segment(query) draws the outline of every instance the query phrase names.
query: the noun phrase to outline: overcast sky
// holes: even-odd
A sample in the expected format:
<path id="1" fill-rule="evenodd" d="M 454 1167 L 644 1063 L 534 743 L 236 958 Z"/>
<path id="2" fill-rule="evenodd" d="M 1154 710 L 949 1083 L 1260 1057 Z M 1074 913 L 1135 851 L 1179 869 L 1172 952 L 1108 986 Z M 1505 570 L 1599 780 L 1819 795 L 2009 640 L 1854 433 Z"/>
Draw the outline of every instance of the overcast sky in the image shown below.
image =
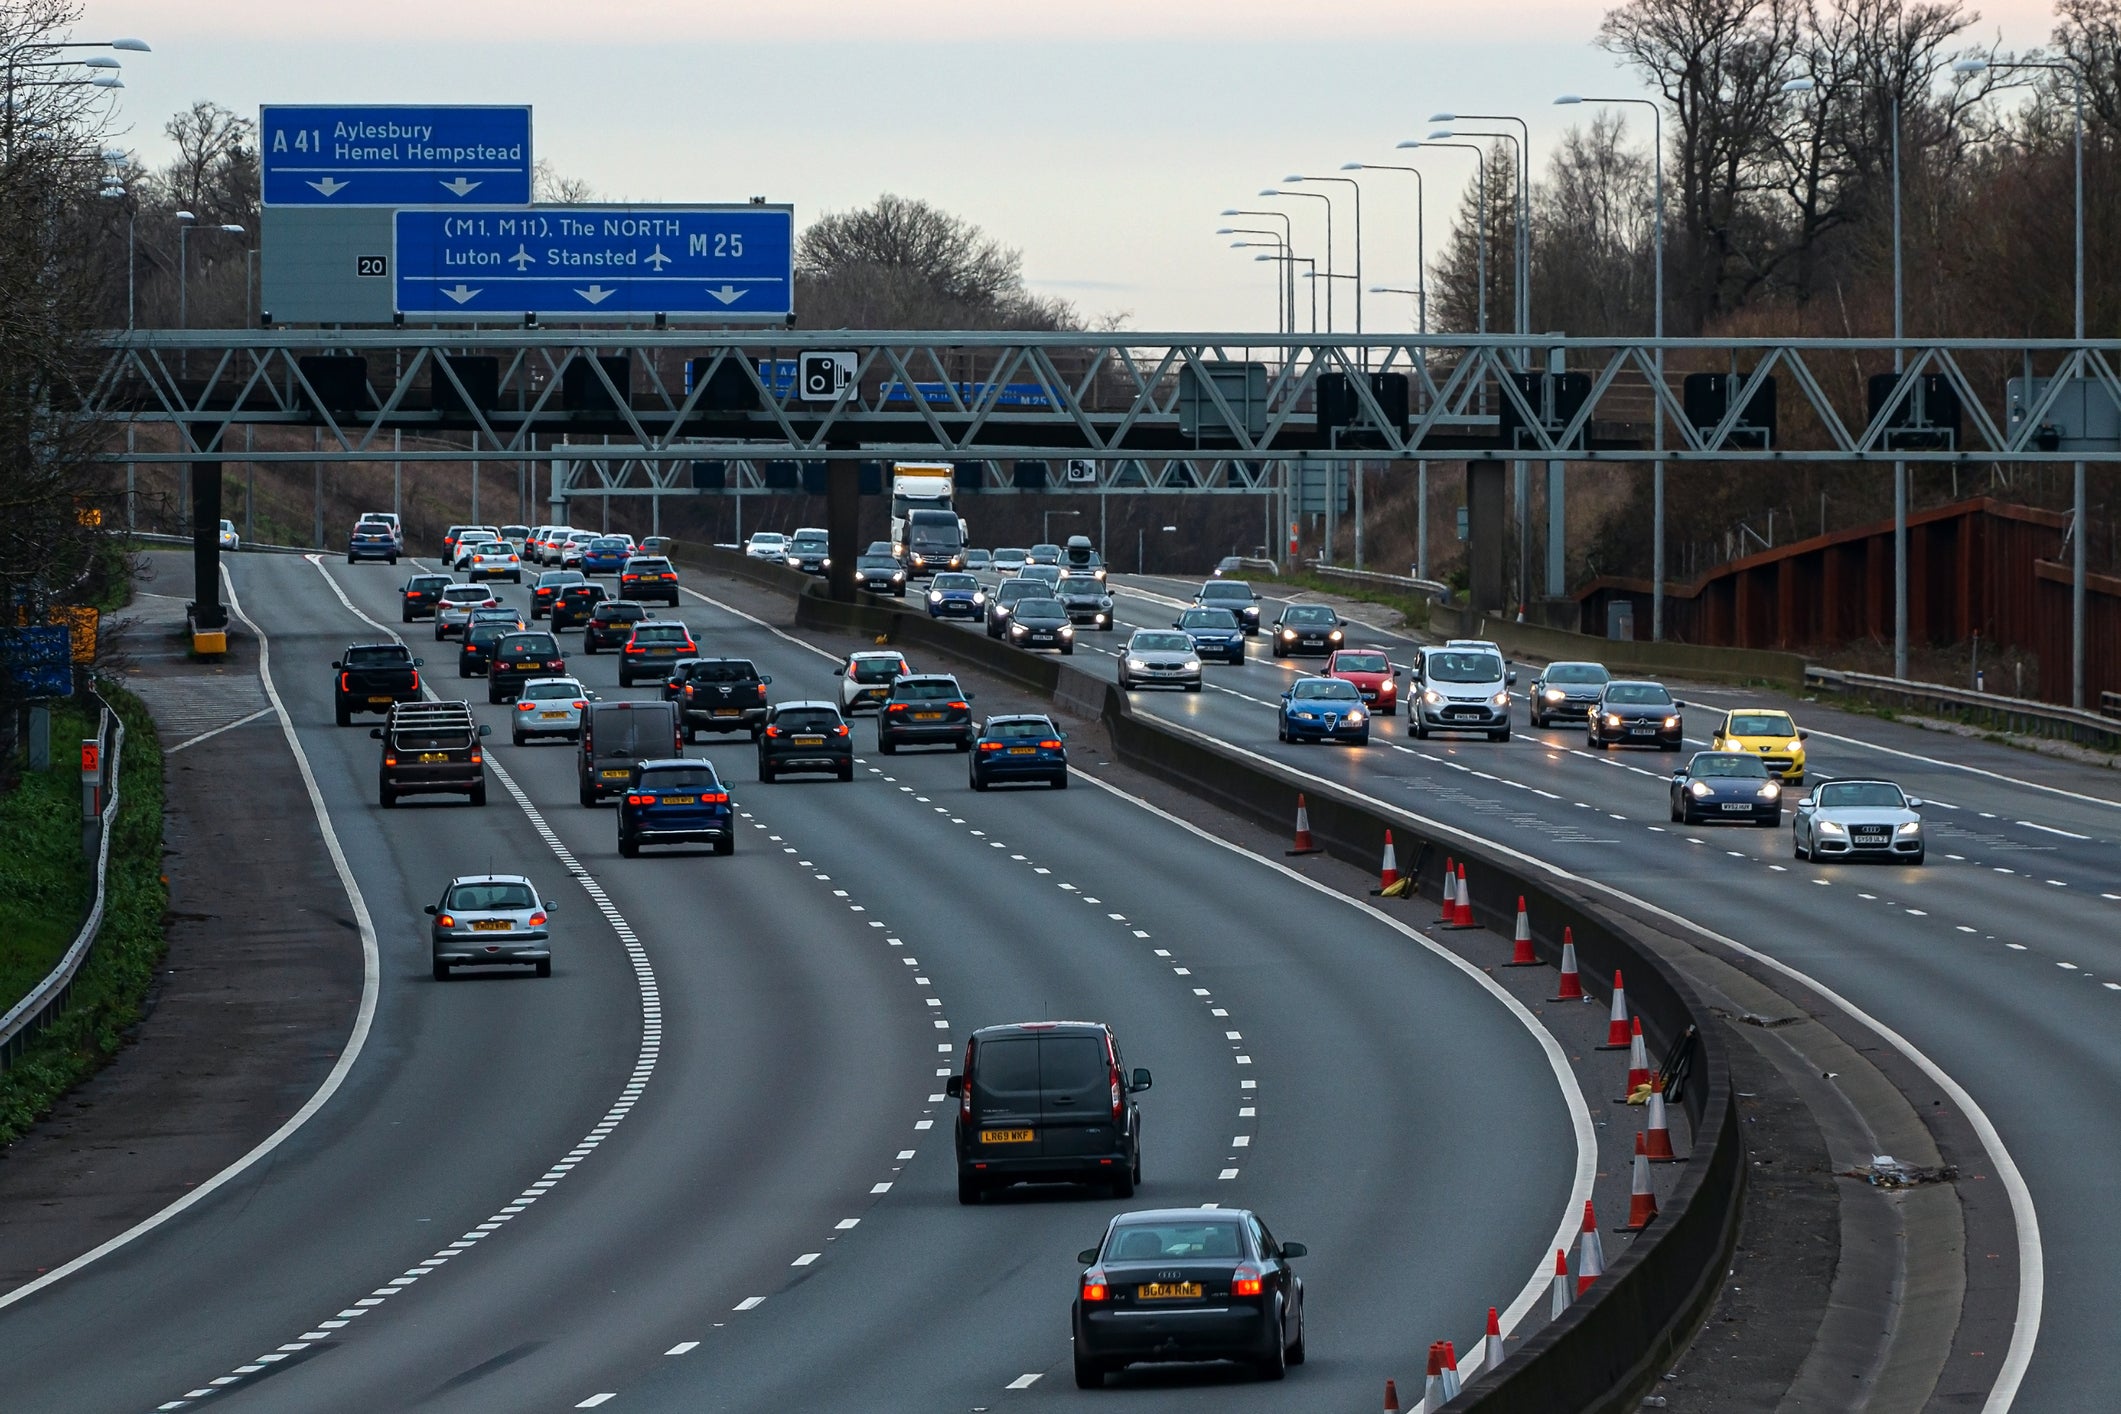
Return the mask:
<path id="1" fill-rule="evenodd" d="M 354 4 L 277 0 L 88 0 L 79 38 L 144 37 L 155 52 L 125 55 L 119 138 L 154 165 L 166 158 L 165 117 L 203 97 L 250 116 L 269 103 L 531 103 L 537 154 L 616 201 L 739 201 L 755 195 L 795 205 L 799 222 L 892 192 L 934 201 L 1021 250 L 1031 285 L 1074 301 L 1088 317 L 1124 311 L 1131 329 L 1168 332 L 1274 328 L 1272 270 L 1215 234 L 1221 208 L 1276 206 L 1295 214 L 1299 253 L 1322 253 L 1321 202 L 1257 198 L 1290 174 L 1338 175 L 1342 162 L 1418 162 L 1428 175 L 1428 239 L 1433 253 L 1470 172 L 1470 154 L 1394 152 L 1397 140 L 1426 137 L 1437 110 L 1523 114 L 1532 124 L 1535 177 L 1549 143 L 1587 111 L 1550 106 L 1560 92 L 1634 95 L 1640 88 L 1593 44 L 1603 0 L 1324 0 L 1080 0 L 1029 7 L 976 0 L 367 0 Z M 1414 178 L 1379 172 L 1364 177 L 1362 272 L 1368 285 L 1416 285 Z M 2053 23 L 2049 0 L 1990 0 L 1979 33 L 2020 49 L 2044 42 Z M 1374 332 L 1412 327 L 1410 298 L 1365 295 L 1365 327 Z M 1336 195 L 1338 265 L 1348 272 L 1355 252 L 1347 186 L 1320 185 Z M 1351 282 L 1338 282 L 1337 325 L 1352 330 Z"/>

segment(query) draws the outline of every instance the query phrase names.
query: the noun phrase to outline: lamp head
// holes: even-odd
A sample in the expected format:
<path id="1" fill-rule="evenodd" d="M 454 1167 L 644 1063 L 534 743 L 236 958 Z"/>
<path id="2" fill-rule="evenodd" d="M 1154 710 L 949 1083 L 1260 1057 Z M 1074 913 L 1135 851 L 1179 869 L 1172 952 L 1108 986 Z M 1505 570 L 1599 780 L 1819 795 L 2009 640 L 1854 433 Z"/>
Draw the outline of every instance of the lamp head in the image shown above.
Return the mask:
<path id="1" fill-rule="evenodd" d="M 1813 91 L 1816 87 L 1815 79 L 1807 77 L 1790 79 L 1781 85 L 1780 92 L 1787 94 L 1792 94 Z"/>
<path id="2" fill-rule="evenodd" d="M 110 42 L 109 47 L 115 50 L 143 53 L 153 52 L 148 43 L 138 38 L 120 38 Z"/>
<path id="3" fill-rule="evenodd" d="M 1272 188 L 1260 190 L 1258 195 L 1262 197 L 1278 197 L 1284 194 L 1280 190 Z"/>
<path id="4" fill-rule="evenodd" d="M 125 85 L 122 79 L 108 75 L 89 80 L 89 86 L 105 89 L 123 89 Z"/>
<path id="5" fill-rule="evenodd" d="M 1301 174 L 1294 174 L 1284 177 L 1283 181 L 1288 184 L 1292 184 L 1301 183 L 1307 179 Z"/>
<path id="6" fill-rule="evenodd" d="M 1355 161 L 1351 161 L 1341 164 L 1339 170 L 1344 171 L 1360 171 L 1366 169 L 1365 164 Z"/>
<path id="7" fill-rule="evenodd" d="M 1988 60 L 1977 58 L 1965 58 L 1954 62 L 1951 66 L 1953 72 L 1959 74 L 1975 74 L 1987 71 L 1991 67 Z"/>
<path id="8" fill-rule="evenodd" d="M 1430 121 L 1434 123 L 1450 123 L 1456 121 L 1458 115 L 1454 112 L 1439 112 L 1431 115 Z"/>
<path id="9" fill-rule="evenodd" d="M 93 69 L 114 70 L 122 68 L 120 61 L 108 56 L 95 56 L 77 61 L 80 66 Z"/>
<path id="10" fill-rule="evenodd" d="M 1572 94 L 1565 94 L 1557 97 L 1553 101 L 1556 106 L 1571 106 L 1580 104 L 1585 101 L 1580 95 Z"/>
<path id="11" fill-rule="evenodd" d="M 1457 136 L 1454 131 L 1448 128 L 1433 130 L 1428 136 L 1428 141 L 1447 140 Z"/>
<path id="12" fill-rule="evenodd" d="M 173 219 L 181 223 L 189 223 L 196 220 L 195 214 L 187 210 L 179 210 L 173 214 Z"/>
<path id="13" fill-rule="evenodd" d="M 231 234 L 245 234 L 246 228 L 241 224 L 234 224 L 222 224 L 219 228 L 220 231 Z"/>
<path id="14" fill-rule="evenodd" d="M 1395 144 L 1396 150 L 1417 149 L 1424 146 L 1424 142 L 1410 139 L 1401 141 Z"/>

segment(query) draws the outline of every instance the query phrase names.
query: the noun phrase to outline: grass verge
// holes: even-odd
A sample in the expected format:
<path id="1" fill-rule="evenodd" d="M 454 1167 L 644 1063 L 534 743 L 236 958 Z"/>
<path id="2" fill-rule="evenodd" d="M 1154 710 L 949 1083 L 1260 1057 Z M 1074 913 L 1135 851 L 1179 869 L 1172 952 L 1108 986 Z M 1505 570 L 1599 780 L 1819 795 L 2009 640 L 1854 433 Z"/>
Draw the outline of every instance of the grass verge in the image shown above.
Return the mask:
<path id="1" fill-rule="evenodd" d="M 162 872 L 164 795 L 162 753 L 146 706 L 128 692 L 107 683 L 101 690 L 124 721 L 128 733 L 121 762 L 121 802 L 112 838 L 104 919 L 98 940 L 77 978 L 68 1007 L 0 1077 L 0 1146 L 12 1142 L 48 1111 L 62 1094 L 108 1061 L 124 1043 L 127 1031 L 139 1018 L 146 993 L 165 950 L 166 881 Z M 56 824 L 57 848 L 79 865 L 78 785 L 71 773 L 58 771 L 68 807 Z M 63 919 L 55 952 L 26 985 L 34 985 L 69 944 L 87 910 L 87 883 L 68 908 L 56 897 L 45 917 Z M 10 836 L 0 839 L 8 853 L 5 879 L 11 881 L 25 847 L 44 855 L 44 843 Z M 6 907 L 17 906 L 11 887 Z"/>
<path id="2" fill-rule="evenodd" d="M 1320 577 L 1303 571 L 1281 575 L 1261 583 L 1307 589 L 1315 592 L 1379 605 L 1400 611 L 1409 630 L 1427 630 L 1432 601 L 1425 596 L 1397 593 L 1390 590 Z"/>

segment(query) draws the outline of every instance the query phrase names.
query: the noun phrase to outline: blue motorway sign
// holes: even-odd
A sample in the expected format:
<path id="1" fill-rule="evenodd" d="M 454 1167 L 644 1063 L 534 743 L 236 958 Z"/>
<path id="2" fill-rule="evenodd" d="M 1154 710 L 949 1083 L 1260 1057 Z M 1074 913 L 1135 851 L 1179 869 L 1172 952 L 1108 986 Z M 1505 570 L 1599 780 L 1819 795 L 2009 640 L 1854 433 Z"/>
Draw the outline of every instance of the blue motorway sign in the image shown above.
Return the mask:
<path id="1" fill-rule="evenodd" d="M 753 319 L 784 320 L 793 310 L 793 211 L 789 206 L 749 205 L 670 208 L 568 206 L 513 210 L 402 210 L 396 213 L 396 310 L 408 318 L 493 320 L 531 313 L 557 319 L 647 319 L 657 314 L 728 322 Z"/>
<path id="2" fill-rule="evenodd" d="M 70 629 L 63 625 L 0 629 L 0 680 L 5 680 L 15 694 L 28 699 L 65 698 L 73 692 L 73 664 Z"/>
<path id="3" fill-rule="evenodd" d="M 259 130 L 264 205 L 342 206 L 528 205 L 532 184 L 531 109 L 527 106 L 282 106 L 261 107 Z"/>

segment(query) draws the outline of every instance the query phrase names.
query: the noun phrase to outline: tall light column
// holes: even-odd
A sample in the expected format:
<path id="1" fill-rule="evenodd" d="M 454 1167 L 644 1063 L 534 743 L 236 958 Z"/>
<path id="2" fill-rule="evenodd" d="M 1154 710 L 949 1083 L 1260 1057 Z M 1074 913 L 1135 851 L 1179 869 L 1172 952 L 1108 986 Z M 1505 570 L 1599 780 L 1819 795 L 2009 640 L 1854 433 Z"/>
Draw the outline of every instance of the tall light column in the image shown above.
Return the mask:
<path id="1" fill-rule="evenodd" d="M 1335 328 L 1330 280 L 1334 267 L 1334 249 L 1332 204 L 1329 197 L 1322 193 L 1289 191 L 1275 188 L 1261 189 L 1259 195 L 1266 197 L 1297 197 L 1320 200 L 1324 208 L 1325 216 L 1326 242 L 1324 262 L 1329 280 L 1326 303 L 1326 328 L 1329 333 Z"/>

